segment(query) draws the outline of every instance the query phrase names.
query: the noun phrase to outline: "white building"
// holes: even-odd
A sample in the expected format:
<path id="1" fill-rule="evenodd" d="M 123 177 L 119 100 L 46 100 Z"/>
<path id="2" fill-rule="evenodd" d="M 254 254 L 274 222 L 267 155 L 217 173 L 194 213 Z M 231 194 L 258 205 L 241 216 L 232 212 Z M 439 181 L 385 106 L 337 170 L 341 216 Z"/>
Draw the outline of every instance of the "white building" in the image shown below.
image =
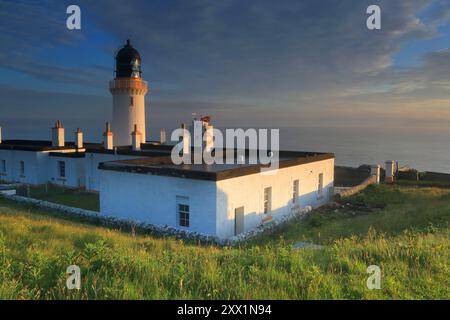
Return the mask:
<path id="1" fill-rule="evenodd" d="M 48 182 L 67 187 L 80 188 L 100 192 L 100 208 L 101 214 L 163 226 L 169 226 L 226 239 L 287 215 L 295 208 L 308 206 L 317 207 L 329 201 L 333 195 L 334 165 L 334 154 L 326 153 L 280 151 L 278 172 L 273 175 L 260 174 L 261 166 L 256 164 L 248 164 L 247 158 L 243 164 L 229 165 L 212 164 L 176 165 L 172 163 L 170 155 L 173 146 L 165 144 L 165 131 L 161 130 L 161 140 L 157 142 L 146 142 L 144 97 L 148 90 L 147 84 L 141 77 L 141 61 L 139 53 L 128 43 L 116 54 L 116 77 L 110 84 L 110 90 L 113 96 L 113 116 L 112 127 L 107 123 L 102 143 L 87 143 L 83 141 L 83 134 L 79 128 L 74 134 L 74 142 L 66 142 L 63 124 L 59 120 L 51 130 L 51 141 L 19 140 L 2 140 L 0 127 L 0 180 L 32 184 L 44 184 Z M 203 117 L 190 128 L 200 125 L 198 132 L 208 132 L 203 148 L 210 150 L 214 149 L 210 117 Z M 191 153 L 189 146 L 194 142 L 185 137 L 183 153 Z"/>
<path id="2" fill-rule="evenodd" d="M 273 219 L 278 219 L 288 214 L 297 206 L 302 208 L 306 206 L 318 207 L 329 201 L 333 197 L 334 155 L 325 153 L 280 152 L 280 168 L 275 175 L 264 175 L 260 173 L 260 165 L 239 165 L 222 167 L 222 165 L 188 165 L 178 166 L 171 164 L 169 157 L 107 162 L 100 165 L 101 173 L 100 200 L 101 213 L 127 219 L 163 226 L 169 226 L 215 236 L 221 239 L 226 239 L 254 228 Z"/>

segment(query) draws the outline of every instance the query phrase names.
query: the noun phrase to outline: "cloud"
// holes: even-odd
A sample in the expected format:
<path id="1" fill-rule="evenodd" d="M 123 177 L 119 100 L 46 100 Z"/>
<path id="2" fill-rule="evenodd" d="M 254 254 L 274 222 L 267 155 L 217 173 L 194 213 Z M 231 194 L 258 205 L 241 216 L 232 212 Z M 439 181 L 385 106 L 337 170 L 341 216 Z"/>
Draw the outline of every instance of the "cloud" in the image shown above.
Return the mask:
<path id="1" fill-rule="evenodd" d="M 183 93 L 236 95 L 240 96 L 260 94 L 274 96 L 294 92 L 314 94 L 323 90 L 334 89 L 358 82 L 368 75 L 382 71 L 391 66 L 391 57 L 406 41 L 429 38 L 436 34 L 434 21 L 443 19 L 438 15 L 426 26 L 416 15 L 433 1 L 379 1 L 383 16 L 383 29 L 379 32 L 368 31 L 365 26 L 366 15 L 365 10 L 372 1 L 285 1 L 281 3 L 270 1 L 238 1 L 216 2 L 194 0 L 187 3 L 183 1 L 154 1 L 145 4 L 139 1 L 130 1 L 128 6 L 108 2 L 108 10 L 104 10 L 107 2 L 99 1 L 89 8 L 102 17 L 97 22 L 103 29 L 112 31 L 120 38 L 131 37 L 144 54 L 144 63 L 152 65 L 147 77 L 157 75 L 163 83 L 179 82 Z"/>
<path id="2" fill-rule="evenodd" d="M 121 42 L 129 37 L 143 57 L 144 77 L 150 81 L 149 112 L 151 119 L 158 118 L 177 123 L 192 112 L 206 112 L 215 114 L 224 123 L 263 123 L 271 122 L 275 124 L 334 123 L 326 117 L 355 119 L 354 113 L 364 119 L 364 112 L 372 112 L 375 107 L 390 116 L 388 108 L 401 109 L 399 104 L 419 100 L 416 111 L 428 101 L 432 107 L 442 109 L 442 101 L 448 101 L 448 86 L 450 79 L 448 50 L 430 53 L 424 56 L 421 65 L 399 69 L 391 59 L 404 45 L 412 41 L 432 39 L 438 35 L 438 27 L 449 22 L 450 16 L 447 1 L 419 0 L 401 1 L 383 0 L 375 1 L 382 8 L 382 31 L 369 31 L 366 27 L 366 9 L 373 1 L 312 0 L 258 1 L 157 0 L 147 1 L 130 0 L 126 2 L 99 0 L 95 1 L 80 1 L 83 23 L 101 30 Z M 0 40 L 3 48 L 0 54 L 0 66 L 27 74 L 35 78 L 70 84 L 104 87 L 111 74 L 99 61 L 98 65 L 83 61 L 78 65 L 66 65 L 60 61 L 53 63 L 41 54 L 62 47 L 71 47 L 75 53 L 85 53 L 87 43 L 94 41 L 88 27 L 79 33 L 69 32 L 65 27 L 65 7 L 71 3 L 67 1 L 48 1 L 43 4 L 28 1 L 0 2 Z M 96 51 L 108 50 L 112 53 L 115 48 L 98 45 Z M 81 100 L 93 108 L 96 101 Z"/>

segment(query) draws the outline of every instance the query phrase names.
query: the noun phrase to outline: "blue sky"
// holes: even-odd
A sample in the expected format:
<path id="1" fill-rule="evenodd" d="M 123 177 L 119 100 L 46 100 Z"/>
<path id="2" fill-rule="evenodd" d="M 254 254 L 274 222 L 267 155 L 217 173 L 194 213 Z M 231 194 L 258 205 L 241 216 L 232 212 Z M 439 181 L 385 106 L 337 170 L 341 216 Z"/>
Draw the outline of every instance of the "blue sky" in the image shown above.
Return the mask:
<path id="1" fill-rule="evenodd" d="M 70 128 L 84 125 L 94 141 L 111 115 L 111 97 L 107 88 L 109 80 L 113 78 L 114 51 L 129 38 L 142 55 L 144 78 L 150 82 L 151 91 L 147 98 L 147 123 L 153 136 L 163 127 L 171 128 L 189 120 L 191 112 L 211 114 L 216 125 L 230 127 L 337 126 L 350 127 L 415 126 L 431 130 L 450 128 L 450 2 L 441 0 L 398 0 L 370 1 L 361 0 L 247 1 L 168 0 L 162 1 L 75 1 L 0 1 L 0 97 L 0 121 L 5 135 L 24 136 L 36 132 L 46 132 L 49 125 L 58 117 Z M 79 4 L 82 16 L 82 30 L 69 31 L 66 27 L 66 7 L 70 4 Z M 365 24 L 369 4 L 378 4 L 382 11 L 382 30 L 368 31 Z"/>

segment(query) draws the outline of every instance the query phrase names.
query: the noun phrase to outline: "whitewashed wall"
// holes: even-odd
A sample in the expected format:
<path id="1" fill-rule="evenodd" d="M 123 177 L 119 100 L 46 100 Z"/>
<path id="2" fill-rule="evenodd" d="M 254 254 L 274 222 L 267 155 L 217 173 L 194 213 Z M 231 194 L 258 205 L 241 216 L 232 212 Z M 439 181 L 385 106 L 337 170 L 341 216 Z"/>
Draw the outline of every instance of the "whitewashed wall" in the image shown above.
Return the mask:
<path id="1" fill-rule="evenodd" d="M 121 160 L 143 158 L 138 156 L 124 155 L 113 154 L 91 153 L 86 153 L 85 162 L 85 185 L 87 190 L 96 191 L 100 191 L 100 173 L 98 167 L 99 163 L 103 162 Z"/>
<path id="2" fill-rule="evenodd" d="M 131 219 L 141 222 L 182 228 L 178 226 L 176 207 L 176 196 L 182 196 L 189 197 L 191 224 L 189 230 L 215 236 L 221 239 L 226 239 L 234 236 L 234 209 L 243 206 L 245 210 L 244 226 L 246 232 L 260 225 L 267 216 L 263 214 L 264 187 L 272 187 L 272 219 L 279 219 L 291 212 L 292 204 L 293 181 L 299 179 L 300 183 L 298 203 L 303 208 L 307 206 L 317 207 L 328 202 L 333 195 L 334 159 L 330 159 L 313 163 L 280 169 L 276 175 L 267 175 L 255 174 L 214 182 L 199 180 L 101 170 L 100 201 L 100 207 L 102 213 L 124 219 Z M 323 173 L 323 196 L 318 198 L 318 179 L 320 173 Z"/>
<path id="3" fill-rule="evenodd" d="M 234 214 L 234 210 L 239 207 L 244 206 L 244 230 L 248 231 L 255 228 L 261 224 L 265 218 L 271 217 L 264 215 L 264 187 L 272 187 L 272 219 L 278 219 L 289 213 L 292 207 L 293 181 L 299 179 L 299 197 L 298 202 L 301 208 L 308 206 L 317 207 L 326 203 L 334 195 L 332 190 L 334 178 L 334 159 L 330 159 L 281 169 L 279 169 L 277 175 L 267 175 L 255 174 L 229 179 L 218 181 L 217 186 L 217 237 L 224 239 L 234 236 L 235 219 Z M 318 181 L 319 173 L 323 173 L 323 198 L 318 198 Z"/>
<path id="4" fill-rule="evenodd" d="M 41 184 L 46 182 L 47 176 L 47 168 L 48 154 L 44 152 L 25 151 L 17 150 L 0 150 L 0 166 L 1 164 L 1 160 L 6 160 L 6 175 L 0 176 L 0 180 L 15 182 L 34 184 Z M 23 175 L 20 172 L 20 161 L 24 161 L 25 171 Z"/>
<path id="5" fill-rule="evenodd" d="M 215 235 L 216 225 L 215 213 L 216 203 L 216 191 L 215 182 L 202 180 L 196 180 L 144 174 L 139 174 L 105 170 L 100 170 L 101 174 L 100 197 L 100 213 L 123 219 L 129 219 L 161 226 L 165 225 L 211 235 Z M 177 196 L 189 197 L 190 211 L 190 228 L 179 227 L 176 203 Z"/>
<path id="6" fill-rule="evenodd" d="M 86 153 L 86 158 L 53 157 L 49 157 L 48 152 L 25 151 L 19 150 L 0 150 L 0 165 L 2 160 L 6 160 L 6 167 L 7 165 L 6 175 L 1 175 L 0 180 L 15 182 L 34 184 L 43 184 L 48 182 L 73 187 L 85 186 L 88 190 L 99 191 L 100 185 L 100 176 L 98 166 L 100 162 L 141 158 L 143 158 L 138 156 L 92 153 Z M 66 161 L 66 180 L 60 179 L 57 165 L 57 161 Z M 20 161 L 25 161 L 25 175 L 20 176 Z"/>
<path id="7" fill-rule="evenodd" d="M 63 186 L 72 187 L 76 188 L 85 186 L 85 170 L 84 166 L 85 158 L 80 158 L 60 157 L 50 156 L 48 164 L 48 180 L 49 182 Z M 60 177 L 59 170 L 58 161 L 65 161 L 65 177 Z"/>
<path id="8" fill-rule="evenodd" d="M 125 145 L 132 145 L 131 137 L 131 133 L 134 129 L 134 125 L 135 123 L 142 134 L 140 142 L 145 143 L 146 132 L 145 121 L 145 96 L 137 92 L 133 92 L 130 89 L 130 92 L 126 91 L 117 91 L 113 93 L 113 111 L 112 130 L 114 134 L 114 145 L 120 146 Z M 130 107 L 130 97 L 133 97 L 134 105 Z"/>

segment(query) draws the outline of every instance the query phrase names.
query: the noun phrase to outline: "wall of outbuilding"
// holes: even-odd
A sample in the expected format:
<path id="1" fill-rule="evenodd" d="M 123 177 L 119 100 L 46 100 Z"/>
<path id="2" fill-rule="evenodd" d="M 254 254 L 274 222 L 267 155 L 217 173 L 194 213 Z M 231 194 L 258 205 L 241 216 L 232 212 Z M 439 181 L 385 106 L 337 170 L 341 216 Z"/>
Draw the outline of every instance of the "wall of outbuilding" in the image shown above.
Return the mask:
<path id="1" fill-rule="evenodd" d="M 273 175 L 254 174 L 223 180 L 217 182 L 217 203 L 216 207 L 217 217 L 217 236 L 221 238 L 228 238 L 234 236 L 235 220 L 235 209 L 244 206 L 244 231 L 246 232 L 274 219 L 279 219 L 291 213 L 293 209 L 293 181 L 299 179 L 299 196 L 297 200 L 298 205 L 302 208 L 306 206 L 317 207 L 327 203 L 333 196 L 334 164 L 334 159 L 329 159 L 280 169 Z M 264 214 L 264 191 L 265 187 L 272 187 L 271 214 Z M 320 198 L 318 194 L 319 173 L 323 173 L 323 194 Z"/>
<path id="2" fill-rule="evenodd" d="M 98 168 L 99 163 L 103 162 L 121 160 L 131 159 L 142 158 L 142 157 L 130 155 L 108 154 L 100 153 L 86 153 L 86 157 L 84 158 L 85 164 L 85 185 L 87 190 L 96 191 L 100 191 L 100 171 Z"/>
<path id="3" fill-rule="evenodd" d="M 50 156 L 48 164 L 48 181 L 55 184 L 68 187 L 79 188 L 85 186 L 85 170 L 84 166 L 85 158 L 76 158 L 66 157 Z M 64 161 L 65 165 L 65 177 L 60 177 L 59 166 L 58 161 Z"/>
<path id="4" fill-rule="evenodd" d="M 216 203 L 216 191 L 215 182 L 211 181 L 189 179 L 143 174 L 130 173 L 118 171 L 100 170 L 101 175 L 100 196 L 100 213 L 122 219 L 128 219 L 140 222 L 163 226 L 167 225 L 176 228 L 188 230 L 204 234 L 215 235 L 216 227 L 215 213 Z M 189 228 L 179 226 L 177 210 L 177 197 L 186 197 L 190 208 L 190 224 Z"/>
<path id="5" fill-rule="evenodd" d="M 0 150 L 0 166 L 1 164 L 1 160 L 6 160 L 6 173 L 2 173 L 0 180 L 23 183 L 34 184 L 41 184 L 46 182 L 47 176 L 47 166 L 48 154 L 44 152 L 27 151 L 17 150 L 4 150 Z M 21 174 L 20 169 L 20 162 L 24 161 L 24 174 Z"/>
<path id="6" fill-rule="evenodd" d="M 210 181 L 106 170 L 101 170 L 100 201 L 101 212 L 122 219 L 129 219 L 159 225 L 166 225 L 183 229 L 177 219 L 176 198 L 180 196 L 189 198 L 191 224 L 188 230 L 215 236 L 221 239 L 227 239 L 234 236 L 235 226 L 234 210 L 239 207 L 244 206 L 244 231 L 246 232 L 257 227 L 262 224 L 278 219 L 290 214 L 295 207 L 292 200 L 293 190 L 293 181 L 298 179 L 300 188 L 297 203 L 302 208 L 308 206 L 317 207 L 328 202 L 333 195 L 334 159 L 330 159 L 281 169 L 274 175 L 253 174 L 214 182 Z M 272 187 L 271 214 L 264 214 L 264 187 Z M 319 174 L 323 173 L 323 196 L 318 195 Z"/>

